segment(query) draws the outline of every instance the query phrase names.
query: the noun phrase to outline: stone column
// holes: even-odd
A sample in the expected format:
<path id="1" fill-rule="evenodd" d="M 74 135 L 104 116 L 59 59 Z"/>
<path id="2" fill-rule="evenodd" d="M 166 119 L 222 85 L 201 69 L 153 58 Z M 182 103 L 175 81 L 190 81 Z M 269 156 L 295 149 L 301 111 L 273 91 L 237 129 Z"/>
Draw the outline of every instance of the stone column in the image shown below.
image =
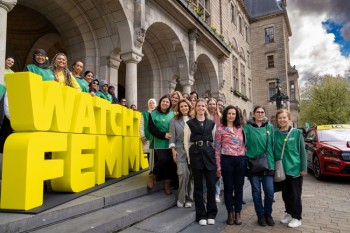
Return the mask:
<path id="1" fill-rule="evenodd" d="M 227 58 L 224 56 L 220 56 L 218 59 L 218 78 L 219 83 L 218 83 L 219 89 L 220 91 L 223 87 L 225 82 L 224 75 L 224 64 Z"/>
<path id="2" fill-rule="evenodd" d="M 115 87 L 115 95 L 118 96 L 118 73 L 120 62 L 123 61 L 119 58 L 113 57 L 109 57 L 108 65 L 109 75 L 109 85 L 111 85 Z"/>
<path id="3" fill-rule="evenodd" d="M 7 13 L 13 9 L 17 2 L 17 0 L 0 0 L 0 78 L 0 83 L 4 85 L 4 75 L 5 63 L 6 45 L 7 25 Z"/>
<path id="4" fill-rule="evenodd" d="M 194 81 L 192 77 L 188 78 L 184 78 L 179 80 L 181 85 L 182 85 L 183 89 L 183 93 L 187 93 L 190 94 L 191 90 L 191 86 L 193 85 Z"/>
<path id="5" fill-rule="evenodd" d="M 189 76 L 188 80 L 182 79 L 180 81 L 181 85 L 183 85 L 184 91 L 185 93 L 185 89 L 187 93 L 189 93 L 191 92 L 191 86 L 193 85 L 194 81 L 194 75 L 197 69 L 198 61 L 196 60 L 197 58 L 196 47 L 197 41 L 200 37 L 197 29 L 194 29 L 189 32 Z"/>
<path id="6" fill-rule="evenodd" d="M 121 56 L 122 60 L 126 63 L 126 67 L 125 88 L 125 97 L 127 101 L 128 105 L 134 104 L 138 105 L 137 98 L 137 64 L 141 61 L 142 55 L 135 52 L 129 52 L 127 53 L 122 53 Z"/>

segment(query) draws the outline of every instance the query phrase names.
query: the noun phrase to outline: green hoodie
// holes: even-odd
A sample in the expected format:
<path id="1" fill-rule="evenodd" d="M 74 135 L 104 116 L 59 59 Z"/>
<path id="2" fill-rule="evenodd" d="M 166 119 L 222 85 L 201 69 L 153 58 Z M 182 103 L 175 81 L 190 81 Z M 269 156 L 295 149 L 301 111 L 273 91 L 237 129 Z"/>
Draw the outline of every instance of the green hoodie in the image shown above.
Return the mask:
<path id="1" fill-rule="evenodd" d="M 275 161 L 272 148 L 273 146 L 273 129 L 272 125 L 267 122 L 264 122 L 261 127 L 257 126 L 254 121 L 250 121 L 243 128 L 245 136 L 246 156 L 249 158 L 256 158 L 265 153 L 266 149 L 266 141 L 268 137 L 267 154 L 267 158 L 268 162 L 269 170 L 275 170 Z"/>

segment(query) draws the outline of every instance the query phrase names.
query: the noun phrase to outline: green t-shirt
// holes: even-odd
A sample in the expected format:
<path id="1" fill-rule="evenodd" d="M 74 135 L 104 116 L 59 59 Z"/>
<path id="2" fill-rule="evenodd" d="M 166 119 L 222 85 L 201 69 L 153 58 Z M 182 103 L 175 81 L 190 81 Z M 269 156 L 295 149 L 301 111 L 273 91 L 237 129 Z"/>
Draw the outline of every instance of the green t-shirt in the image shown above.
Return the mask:
<path id="1" fill-rule="evenodd" d="M 53 72 L 49 69 L 44 69 L 40 68 L 37 66 L 33 64 L 28 64 L 27 67 L 28 71 L 32 72 L 41 76 L 43 81 L 50 81 L 55 80 L 55 78 Z"/>
<path id="2" fill-rule="evenodd" d="M 89 85 L 87 81 L 83 78 L 77 77 L 75 77 L 76 80 L 81 88 L 82 92 L 89 93 Z"/>
<path id="3" fill-rule="evenodd" d="M 307 158 L 304 141 L 301 130 L 297 129 L 293 129 L 288 138 L 286 142 L 285 148 L 283 156 L 283 164 L 284 170 L 287 175 L 296 176 L 300 176 L 300 171 L 307 171 Z M 274 137 L 275 141 L 274 146 L 275 159 L 278 160 L 280 159 L 284 143 L 288 133 L 286 132 L 281 132 L 277 129 L 274 133 Z"/>

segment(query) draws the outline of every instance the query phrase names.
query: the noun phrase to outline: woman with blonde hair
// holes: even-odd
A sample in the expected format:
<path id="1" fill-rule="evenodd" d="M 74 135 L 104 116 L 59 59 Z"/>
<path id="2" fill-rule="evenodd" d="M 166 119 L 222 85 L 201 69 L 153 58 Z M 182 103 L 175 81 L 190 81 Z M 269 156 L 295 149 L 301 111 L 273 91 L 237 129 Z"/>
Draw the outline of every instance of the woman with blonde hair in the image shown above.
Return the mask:
<path id="1" fill-rule="evenodd" d="M 205 99 L 198 99 L 195 106 L 195 117 L 192 119 L 187 121 L 184 130 L 184 144 L 187 156 L 189 157 L 190 165 L 194 179 L 194 197 L 196 212 L 196 221 L 198 221 L 200 225 L 204 226 L 208 224 L 212 225 L 215 224 L 215 219 L 218 212 L 215 199 L 215 188 L 217 167 L 213 145 L 215 130 L 215 122 L 209 119 Z M 205 207 L 203 192 L 203 178 L 205 178 L 207 189 L 207 202 Z"/>
<path id="2" fill-rule="evenodd" d="M 182 94 L 178 91 L 173 91 L 175 92 L 171 93 L 170 98 L 172 106 L 171 109 L 174 113 L 174 115 L 177 115 L 178 113 L 177 105 L 180 100 L 183 99 Z"/>
<path id="3" fill-rule="evenodd" d="M 279 127 L 274 132 L 274 140 L 275 138 L 274 149 L 275 159 L 278 160 L 282 159 L 283 167 L 287 178 L 282 183 L 282 196 L 285 206 L 286 214 L 280 221 L 284 224 L 288 224 L 289 227 L 293 228 L 301 226 L 302 205 L 301 196 L 302 192 L 303 176 L 307 175 L 307 159 L 303 135 L 302 131 L 291 126 L 291 119 L 290 112 L 285 109 L 279 109 L 276 114 L 276 119 Z"/>
<path id="4" fill-rule="evenodd" d="M 68 86 L 72 87 L 78 91 L 79 92 L 81 92 L 81 89 L 78 83 L 70 71 L 67 65 L 67 56 L 63 53 L 57 53 L 54 57 L 49 67 L 53 73 L 55 78 L 55 81 L 59 82 L 62 86 Z"/>

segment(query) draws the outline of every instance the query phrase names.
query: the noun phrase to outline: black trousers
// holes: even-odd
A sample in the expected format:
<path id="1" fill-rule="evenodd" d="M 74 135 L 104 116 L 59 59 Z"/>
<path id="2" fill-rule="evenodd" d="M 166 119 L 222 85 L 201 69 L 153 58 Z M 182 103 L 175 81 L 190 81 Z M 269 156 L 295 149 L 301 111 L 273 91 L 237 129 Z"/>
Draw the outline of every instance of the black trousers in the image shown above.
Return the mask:
<path id="1" fill-rule="evenodd" d="M 171 149 L 155 149 L 155 156 L 157 157 L 157 161 L 156 161 L 154 166 L 153 173 L 154 174 L 158 177 L 158 176 L 163 178 L 165 180 L 169 180 L 170 178 L 173 182 L 174 185 L 174 178 L 177 177 L 177 169 L 176 164 L 173 159 Z"/>
<path id="2" fill-rule="evenodd" d="M 205 168 L 203 169 L 193 169 L 192 167 L 192 172 L 194 180 L 194 197 L 196 212 L 196 222 L 205 219 L 215 219 L 218 211 L 217 208 L 215 198 L 215 184 L 217 180 L 216 175 L 216 170 L 212 170 L 210 171 Z M 207 189 L 207 204 L 205 208 L 203 195 L 203 177 L 205 178 Z"/>
<path id="3" fill-rule="evenodd" d="M 294 177 L 287 175 L 285 181 L 283 181 L 282 194 L 283 202 L 284 200 L 286 212 L 292 216 L 292 218 L 300 220 L 302 219 L 301 214 L 302 216 L 302 203 L 301 198 L 302 190 L 303 178 L 302 176 L 296 177 Z"/>

